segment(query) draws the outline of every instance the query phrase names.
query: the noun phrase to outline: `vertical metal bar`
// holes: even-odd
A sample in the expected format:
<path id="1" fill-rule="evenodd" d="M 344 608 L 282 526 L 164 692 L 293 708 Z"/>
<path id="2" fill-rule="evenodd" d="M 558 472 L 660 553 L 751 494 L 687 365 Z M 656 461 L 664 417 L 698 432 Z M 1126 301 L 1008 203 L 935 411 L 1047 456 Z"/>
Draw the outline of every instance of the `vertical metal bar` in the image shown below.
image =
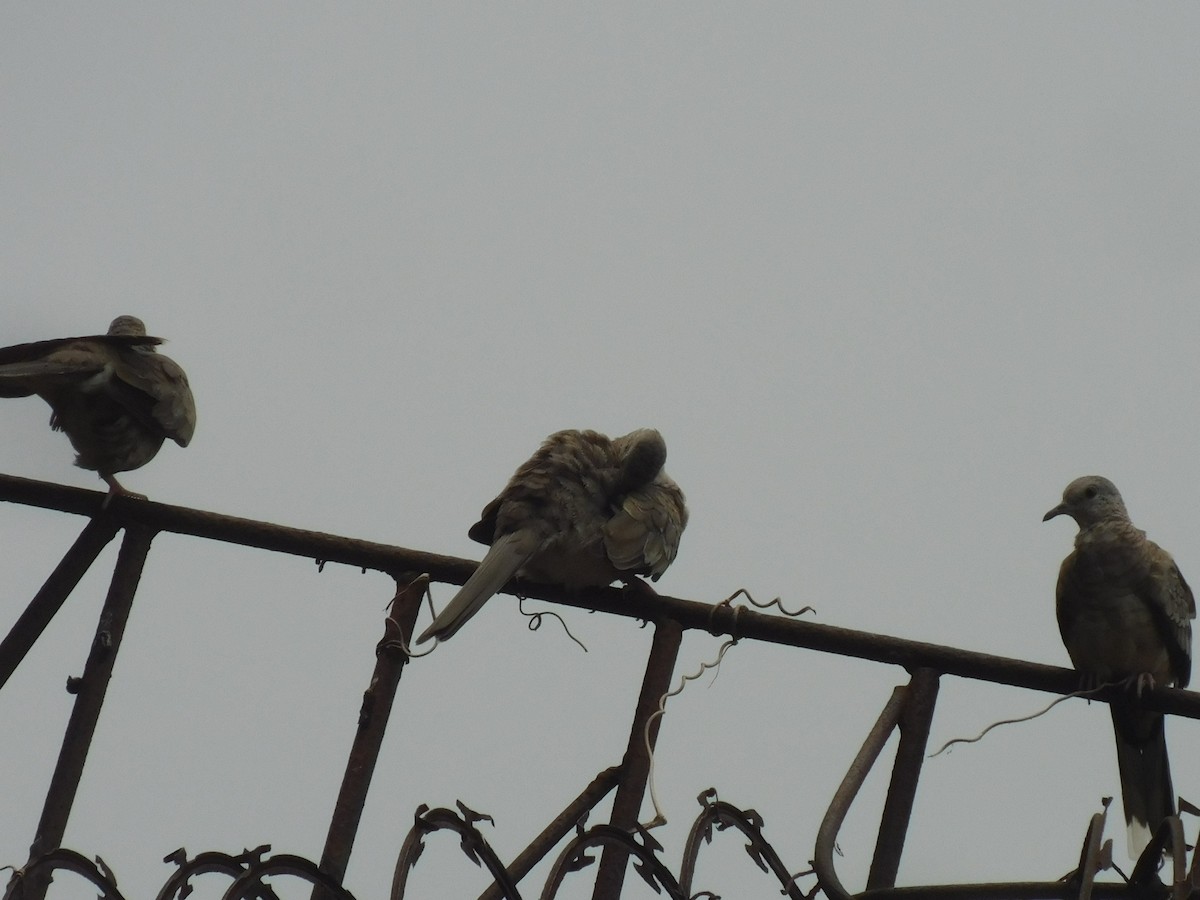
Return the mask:
<path id="1" fill-rule="evenodd" d="M 69 683 L 74 687 L 76 698 L 35 837 L 30 849 L 30 859 L 60 847 L 128 618 L 154 532 L 139 526 L 130 526 L 126 531 L 89 655 L 82 677 Z M 24 900 L 43 900 L 49 881 L 38 879 L 27 886 Z"/>
<path id="2" fill-rule="evenodd" d="M 565 837 L 586 812 L 591 809 L 616 787 L 622 768 L 614 766 L 600 772 L 578 797 L 563 810 L 529 845 L 506 869 L 512 882 L 517 883 Z M 499 885 L 493 884 L 480 896 L 479 900 L 500 900 L 505 894 Z"/>
<path id="3" fill-rule="evenodd" d="M 339 884 L 343 881 L 402 672 L 408 658 L 403 648 L 409 645 L 428 581 L 425 576 L 397 575 L 397 592 L 390 604 L 383 636 L 376 647 L 376 664 L 368 687 L 364 692 L 355 735 L 329 828 L 319 869 Z M 312 892 L 312 900 L 332 900 L 332 894 L 318 884 Z"/>
<path id="4" fill-rule="evenodd" d="M 897 686 L 893 692 L 836 792 L 819 828 L 814 852 L 813 867 L 822 890 L 830 900 L 850 900 L 851 896 L 841 883 L 833 867 L 833 857 L 838 832 L 853 801 L 892 732 L 896 727 L 904 710 L 907 687 Z"/>
<path id="5" fill-rule="evenodd" d="M 56 567 L 0 644 L 0 689 L 6 683 L 99 554 L 115 535 L 119 527 L 113 516 L 101 516 L 90 521 Z"/>
<path id="6" fill-rule="evenodd" d="M 663 619 L 655 623 L 655 632 L 623 762 L 621 778 L 614 801 L 610 824 L 629 832 L 636 826 L 649 772 L 650 758 L 661 723 L 661 717 L 655 718 L 649 729 L 647 749 L 646 723 L 657 710 L 662 696 L 669 691 L 682 636 L 682 629 L 679 623 L 671 619 Z M 603 851 L 592 900 L 619 900 L 627 866 L 628 851 L 621 847 L 609 844 Z"/>
<path id="7" fill-rule="evenodd" d="M 904 710 L 899 723 L 901 734 L 887 796 L 882 814 L 875 852 L 867 882 L 867 890 L 894 887 L 909 824 L 940 684 L 938 672 L 927 668 L 918 668 L 913 672 L 907 689 Z"/>

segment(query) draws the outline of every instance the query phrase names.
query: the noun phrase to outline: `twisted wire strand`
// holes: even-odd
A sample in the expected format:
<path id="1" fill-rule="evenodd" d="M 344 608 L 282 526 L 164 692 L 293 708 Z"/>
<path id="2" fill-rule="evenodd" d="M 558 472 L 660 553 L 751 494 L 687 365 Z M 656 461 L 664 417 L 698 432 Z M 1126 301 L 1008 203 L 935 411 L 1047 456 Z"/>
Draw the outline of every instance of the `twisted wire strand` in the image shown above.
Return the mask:
<path id="1" fill-rule="evenodd" d="M 722 644 L 714 661 L 702 663 L 696 673 L 683 675 L 676 688 L 663 694 L 660 698 L 658 709 L 647 718 L 643 731 L 643 739 L 649 760 L 648 783 L 651 800 L 655 813 L 655 817 L 642 827 L 648 829 L 664 825 L 667 821 L 658 798 L 655 780 L 655 755 L 650 738 L 650 729 L 655 720 L 665 715 L 665 707 L 668 699 L 681 693 L 689 682 L 697 679 L 710 669 L 715 669 L 714 683 L 725 653 L 740 641 L 737 632 L 737 614 L 741 608 L 732 604 L 740 596 L 759 609 L 777 608 L 786 616 L 796 618 L 807 612 L 815 612 L 815 607 L 807 606 L 795 611 L 787 610 L 779 596 L 765 603 L 758 602 L 746 588 L 741 587 L 714 606 L 713 610 L 723 607 L 732 608 L 734 615 L 733 637 Z"/>
<path id="2" fill-rule="evenodd" d="M 435 636 L 431 645 L 424 651 L 415 651 L 405 639 L 400 624 L 390 612 L 394 604 L 399 597 L 419 582 L 424 580 L 423 600 L 427 601 L 431 614 L 435 615 L 430 584 L 431 577 L 427 572 L 419 575 L 403 586 L 398 585 L 397 591 L 385 607 L 390 611 L 386 621 L 395 627 L 396 637 L 380 644 L 381 649 L 398 649 L 410 659 L 421 658 L 435 651 L 441 640 Z"/>
<path id="3" fill-rule="evenodd" d="M 1031 721 L 1046 714 L 1059 704 L 1067 700 L 1075 698 L 1092 698 L 1105 689 L 1124 686 L 1126 681 L 1105 683 L 1059 696 L 1044 707 L 1034 712 L 1024 716 L 996 721 L 988 725 L 976 736 L 969 738 L 954 738 L 946 742 L 935 752 L 928 754 L 927 758 L 932 758 L 941 754 L 954 745 L 980 742 L 991 730 L 1004 725 L 1015 724 Z"/>
<path id="4" fill-rule="evenodd" d="M 718 670 L 726 652 L 739 642 L 737 638 L 731 638 L 722 644 L 714 661 L 710 662 L 701 662 L 699 669 L 694 673 L 681 676 L 678 686 L 660 697 L 658 709 L 647 718 L 643 731 L 643 740 L 647 751 L 649 763 L 647 781 L 652 804 L 655 812 L 654 818 L 641 827 L 648 829 L 667 824 L 656 790 L 655 773 L 656 764 L 655 753 L 650 740 L 650 728 L 655 721 L 665 714 L 665 707 L 668 699 L 681 693 L 688 682 L 698 679 L 709 669 Z"/>

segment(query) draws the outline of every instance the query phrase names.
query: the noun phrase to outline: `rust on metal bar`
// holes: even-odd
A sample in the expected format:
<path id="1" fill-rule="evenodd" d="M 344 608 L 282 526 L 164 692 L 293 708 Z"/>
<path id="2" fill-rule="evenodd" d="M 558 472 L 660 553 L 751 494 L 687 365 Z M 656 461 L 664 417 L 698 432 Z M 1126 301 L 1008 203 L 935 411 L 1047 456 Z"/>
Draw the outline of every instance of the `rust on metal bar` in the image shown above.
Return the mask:
<path id="1" fill-rule="evenodd" d="M 92 646 L 77 688 L 77 694 L 35 837 L 30 850 L 31 860 L 60 847 L 136 591 L 154 533 L 144 528 L 132 528 L 126 530 Z M 37 880 L 26 885 L 24 900 L 41 900 L 49 882 Z"/>
<path id="2" fill-rule="evenodd" d="M 517 857 L 506 869 L 513 884 L 519 883 L 537 863 L 541 861 L 576 825 L 588 811 L 596 805 L 616 787 L 622 770 L 618 765 L 601 771 L 578 797 L 569 804 Z M 494 883 L 480 896 L 479 900 L 501 900 L 504 891 Z"/>
<path id="3" fill-rule="evenodd" d="M 906 837 L 925 753 L 939 687 L 938 672 L 923 668 L 913 673 L 906 691 L 905 706 L 899 724 L 900 738 L 888 791 L 880 823 L 875 852 L 867 882 L 868 889 L 894 886 Z"/>
<path id="4" fill-rule="evenodd" d="M 840 882 L 833 865 L 833 857 L 838 833 L 852 803 L 892 732 L 897 726 L 903 713 L 908 688 L 896 687 L 838 788 L 819 828 L 814 853 L 813 867 L 820 886 L 830 900 L 850 900 L 851 896 Z"/>
<path id="5" fill-rule="evenodd" d="M 636 827 L 649 773 L 650 755 L 655 745 L 662 717 L 656 717 L 651 723 L 647 734 L 647 723 L 657 711 L 662 697 L 669 691 L 682 636 L 682 629 L 676 620 L 656 620 L 655 631 L 640 693 L 638 699 L 610 820 L 610 825 L 630 833 Z M 628 853 L 622 846 L 607 845 L 602 854 L 592 900 L 619 900 L 624 880 Z"/>
<path id="6" fill-rule="evenodd" d="M 411 551 L 387 545 L 182 507 L 167 505 L 144 499 L 119 496 L 110 504 L 109 513 L 122 525 L 140 524 L 155 530 L 215 540 L 391 573 L 414 571 L 427 573 L 435 580 L 462 584 L 476 567 L 470 561 Z M 0 475 L 0 500 L 88 515 L 97 512 L 103 493 Z"/>
<path id="7" fill-rule="evenodd" d="M 6 683 L 99 554 L 117 533 L 119 525 L 111 516 L 101 516 L 88 523 L 0 644 L 0 689 Z"/>
<path id="8" fill-rule="evenodd" d="M 745 608 L 714 605 L 665 596 L 639 596 L 635 604 L 621 588 L 590 589 L 576 592 L 515 578 L 502 592 L 637 619 L 673 619 L 685 628 L 809 649 L 897 665 L 907 669 L 930 668 L 940 673 L 1060 694 L 1077 690 L 1079 677 L 1074 670 L 944 646 L 761 613 Z M 117 497 L 109 511 L 123 525 L 141 524 L 156 530 L 167 531 L 391 573 L 411 571 L 427 573 L 435 581 L 462 585 L 478 565 L 473 561 L 125 497 Z M 0 474 L 0 500 L 83 514 L 95 514 L 104 494 Z M 1200 693 L 1161 687 L 1142 696 L 1146 709 L 1200 719 Z M 1092 699 L 1104 702 L 1124 697 L 1119 687 L 1097 693 Z"/>
<path id="9" fill-rule="evenodd" d="M 421 575 L 405 575 L 397 578 L 397 592 L 390 604 L 383 635 L 376 648 L 376 664 L 368 687 L 364 693 L 357 728 L 321 858 L 320 870 L 339 885 L 343 881 L 400 679 L 408 657 L 403 648 L 411 643 L 415 622 L 429 581 Z M 311 900 L 334 900 L 321 883 L 316 883 Z"/>

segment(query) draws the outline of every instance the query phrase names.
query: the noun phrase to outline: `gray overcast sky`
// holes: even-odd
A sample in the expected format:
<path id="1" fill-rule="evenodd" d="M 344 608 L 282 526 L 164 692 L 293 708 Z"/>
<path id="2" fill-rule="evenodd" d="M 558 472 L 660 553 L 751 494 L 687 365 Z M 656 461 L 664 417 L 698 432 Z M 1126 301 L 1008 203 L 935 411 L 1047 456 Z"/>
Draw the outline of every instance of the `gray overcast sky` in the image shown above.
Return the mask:
<path id="1" fill-rule="evenodd" d="M 192 447 L 170 446 L 125 484 L 158 500 L 478 559 L 466 528 L 546 433 L 565 427 L 661 429 L 693 517 L 663 592 L 713 603 L 738 588 L 817 607 L 819 621 L 1066 665 L 1053 614 L 1053 580 L 1074 528 L 1039 520 L 1074 475 L 1106 473 L 1121 487 L 1134 519 L 1200 579 L 1200 421 L 1193 410 L 1200 331 L 1199 7 L 1181 4 L 855 4 L 8 4 L 0 14 L 0 260 L 4 283 L 0 344 L 103 330 L 117 313 L 139 314 L 189 373 L 200 413 Z M 66 843 L 107 860 L 129 897 L 150 897 L 170 873 L 164 854 L 259 845 L 318 858 L 392 586 L 384 577 L 165 534 L 154 543 Z M 552 625 L 532 634 L 505 596 L 405 676 L 346 885 L 361 898 L 382 898 L 415 806 L 466 803 L 497 818 L 487 837 L 507 860 L 623 748 L 650 635 L 630 621 L 566 612 L 586 656 Z M 831 793 L 903 670 L 745 642 L 729 653 L 716 684 L 698 683 L 670 704 L 659 744 L 658 784 L 671 824 L 656 832 L 673 871 L 701 789 L 758 812 L 789 866 L 804 869 Z M 1107 709 L 1075 701 L 926 765 L 901 881 L 1055 878 L 1074 866 L 1089 816 L 1118 786 Z M 1 774 L 0 863 L 23 863 L 71 703 L 62 682 L 81 669 L 116 550 L 110 549 L 0 696 L 8 739 Z M 0 511 L 2 617 L 17 615 L 84 524 L 77 518 L 10 505 Z M 0 402 L 0 471 L 95 488 L 37 400 Z M 933 745 L 1044 705 L 1045 695 L 945 679 Z M 698 885 L 728 896 L 777 896 L 728 834 L 702 863 Z M 468 895 L 485 881 L 443 835 L 422 861 L 410 896 Z M 885 782 L 875 778 L 841 834 L 843 879 L 862 887 Z M 1178 791 L 1200 800 L 1200 726 L 1174 719 L 1167 730 Z M 687 636 L 680 671 L 715 656 L 715 638 Z"/>

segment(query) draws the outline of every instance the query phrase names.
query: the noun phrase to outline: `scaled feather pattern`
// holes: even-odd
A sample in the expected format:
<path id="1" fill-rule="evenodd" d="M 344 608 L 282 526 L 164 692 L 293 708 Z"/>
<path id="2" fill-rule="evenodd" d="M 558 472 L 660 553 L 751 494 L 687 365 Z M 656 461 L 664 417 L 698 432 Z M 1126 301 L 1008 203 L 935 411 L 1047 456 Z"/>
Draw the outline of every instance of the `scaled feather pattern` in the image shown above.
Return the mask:
<path id="1" fill-rule="evenodd" d="M 591 430 L 566 430 L 550 435 L 532 457 L 519 467 L 502 492 L 484 508 L 480 520 L 467 532 L 472 539 L 491 546 L 476 571 L 417 641 L 449 638 L 473 616 L 491 596 L 516 575 L 574 590 L 607 585 L 616 580 L 633 581 L 639 574 L 657 580 L 675 559 L 688 515 L 682 490 L 665 472 L 666 446 L 660 432 L 646 427 L 613 439 Z"/>

